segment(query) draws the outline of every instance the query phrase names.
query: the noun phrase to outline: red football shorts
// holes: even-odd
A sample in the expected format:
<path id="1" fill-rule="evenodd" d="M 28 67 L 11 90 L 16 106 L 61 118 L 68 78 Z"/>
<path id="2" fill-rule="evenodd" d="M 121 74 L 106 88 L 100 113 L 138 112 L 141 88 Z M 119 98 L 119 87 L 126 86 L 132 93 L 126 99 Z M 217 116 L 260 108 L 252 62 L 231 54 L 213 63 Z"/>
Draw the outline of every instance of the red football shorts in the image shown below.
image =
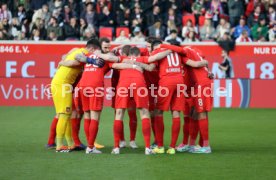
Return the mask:
<path id="1" fill-rule="evenodd" d="M 111 107 L 114 108 L 115 108 L 115 106 L 116 94 L 113 96 L 112 95 L 111 103 Z M 115 94 L 116 92 L 116 87 L 114 90 Z"/>
<path id="2" fill-rule="evenodd" d="M 177 85 L 170 85 L 166 86 L 162 85 L 163 86 L 159 86 L 158 90 L 158 94 L 156 108 L 163 111 L 170 111 L 168 110 L 177 111 L 183 111 L 184 109 L 184 104 L 185 98 L 184 93 L 178 93 L 177 90 Z"/>
<path id="3" fill-rule="evenodd" d="M 156 108 L 157 98 L 158 90 L 154 90 L 154 94 L 150 94 L 151 93 L 149 89 L 149 112 L 150 111 L 154 111 Z"/>
<path id="4" fill-rule="evenodd" d="M 117 87 L 116 93 L 115 108 L 118 109 L 125 109 L 129 107 L 131 99 L 133 98 L 134 102 L 135 100 L 136 108 L 144 108 L 148 109 L 149 107 L 148 89 L 147 88 L 145 82 L 134 82 L 130 80 L 131 81 L 125 81 L 119 82 L 118 86 Z M 136 88 L 131 88 L 131 87 L 135 87 Z"/>
<path id="5" fill-rule="evenodd" d="M 136 109 L 134 108 L 136 108 L 136 104 L 134 98 L 131 98 L 128 104 L 128 108 Z"/>
<path id="6" fill-rule="evenodd" d="M 133 98 L 131 98 L 128 104 L 128 108 L 136 108 L 136 104 Z M 111 107 L 114 108 L 115 108 L 116 95 L 113 96 L 111 102 L 112 100 L 111 104 Z M 115 91 L 116 93 L 116 88 Z"/>
<path id="7" fill-rule="evenodd" d="M 95 92 L 95 88 L 89 87 L 82 87 L 80 91 L 81 91 L 81 96 L 82 108 L 84 112 L 87 111 L 101 111 L 103 107 L 104 97 L 104 95 L 100 93 L 93 93 Z M 86 88 L 91 88 L 92 90 L 91 92 L 84 89 Z"/>
<path id="8" fill-rule="evenodd" d="M 185 97 L 184 108 L 183 114 L 186 115 L 190 115 L 192 110 L 193 104 L 193 98 L 189 97 L 187 97 L 186 99 Z"/>
<path id="9" fill-rule="evenodd" d="M 195 87 L 195 93 L 197 96 L 193 98 L 193 102 L 195 107 L 196 112 L 200 113 L 203 112 L 208 112 L 212 110 L 213 102 L 213 90 L 211 89 L 211 85 L 209 84 L 210 85 L 200 86 Z"/>

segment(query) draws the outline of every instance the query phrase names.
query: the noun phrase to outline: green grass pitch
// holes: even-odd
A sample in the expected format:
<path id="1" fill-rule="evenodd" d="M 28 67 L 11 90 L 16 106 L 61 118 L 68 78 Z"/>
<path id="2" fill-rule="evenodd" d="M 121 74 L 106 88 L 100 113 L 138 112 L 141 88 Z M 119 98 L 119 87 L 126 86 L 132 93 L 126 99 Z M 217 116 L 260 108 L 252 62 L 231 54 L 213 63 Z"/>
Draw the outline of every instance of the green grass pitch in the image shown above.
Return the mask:
<path id="1" fill-rule="evenodd" d="M 179 153 L 173 156 L 165 154 L 164 155 L 144 156 L 143 141 L 140 122 L 138 126 L 137 136 L 138 150 L 132 150 L 128 148 L 121 150 L 121 155 L 115 156 L 110 154 L 113 143 L 112 127 L 113 123 L 113 110 L 110 108 L 105 108 L 103 112 L 97 141 L 107 146 L 103 150 L 103 154 L 99 155 L 87 155 L 83 152 L 74 152 L 67 154 L 57 154 L 52 150 L 47 150 L 43 147 L 47 142 L 49 126 L 55 111 L 50 107 L 0 107 L 0 180 L 23 179 L 27 180 L 32 179 L 152 179 L 191 179 L 193 180 L 198 179 L 202 180 L 207 179 L 229 179 L 233 180 L 238 179 L 245 180 L 276 179 L 275 175 L 276 169 L 276 113 L 275 109 L 215 109 L 210 114 L 210 140 L 212 147 L 213 153 L 208 155 L 199 154 Z M 165 114 L 165 121 L 166 128 L 165 133 L 165 140 L 167 146 L 170 139 L 170 131 L 171 119 L 169 114 Z M 128 122 L 126 117 L 125 124 L 126 137 L 129 137 Z M 81 137 L 84 142 L 83 125 L 82 127 Z M 182 132 L 178 141 L 182 140 Z"/>

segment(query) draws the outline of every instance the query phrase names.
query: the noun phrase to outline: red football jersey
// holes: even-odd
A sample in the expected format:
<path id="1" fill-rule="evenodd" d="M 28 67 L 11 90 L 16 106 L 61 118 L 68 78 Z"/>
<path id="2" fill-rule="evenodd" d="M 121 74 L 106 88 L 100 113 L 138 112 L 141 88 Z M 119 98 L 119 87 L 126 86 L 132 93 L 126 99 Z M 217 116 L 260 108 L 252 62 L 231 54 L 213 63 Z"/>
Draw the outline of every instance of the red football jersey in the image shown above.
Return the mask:
<path id="1" fill-rule="evenodd" d="M 112 89 L 113 87 L 115 91 L 114 91 L 116 94 L 116 89 L 119 82 L 120 75 L 120 71 L 116 69 L 113 68 L 112 71 L 113 71 L 111 79 L 111 83 Z M 118 51 L 115 55 L 119 57 L 120 61 L 121 61 L 127 56 L 120 56 L 119 52 Z M 111 103 L 112 108 L 115 108 L 115 96 L 113 96 L 112 99 L 112 105 Z M 109 64 L 110 69 L 111 67 L 112 69 L 112 65 L 115 63 L 111 62 Z"/>
<path id="2" fill-rule="evenodd" d="M 111 86 L 115 88 L 116 88 L 117 85 L 120 77 L 120 71 L 116 69 L 113 69 L 113 72 L 111 80 Z M 127 56 L 121 56 L 117 54 L 117 55 L 120 59 L 120 63 L 124 58 L 127 58 Z M 112 64 L 114 63 L 110 62 L 109 65 L 110 68 L 112 68 Z"/>
<path id="3" fill-rule="evenodd" d="M 159 72 L 159 76 L 160 80 L 159 83 L 168 85 L 172 84 L 172 85 L 176 84 L 183 83 L 183 78 L 182 67 L 183 65 L 181 56 L 179 56 L 179 54 L 175 52 L 171 53 L 161 60 L 157 61 L 156 64 L 158 66 Z M 160 52 L 164 51 L 164 49 L 157 49 L 153 51 L 152 55 L 156 54 Z"/>
<path id="4" fill-rule="evenodd" d="M 111 85 L 112 87 L 116 87 L 118 83 L 120 75 L 119 72 L 119 70 L 115 69 L 113 69 L 113 72 L 111 80 Z"/>
<path id="5" fill-rule="evenodd" d="M 154 69 L 154 70 L 150 72 L 151 71 L 144 71 L 144 76 L 147 86 L 150 87 L 152 83 L 153 84 L 154 84 L 155 87 L 158 87 L 159 78 L 159 74 L 158 69 Z M 140 48 L 141 54 L 141 56 L 150 56 L 150 54 L 147 48 Z"/>
<path id="6" fill-rule="evenodd" d="M 147 48 L 139 48 L 140 50 L 141 56 L 149 56 L 150 54 Z"/>
<path id="7" fill-rule="evenodd" d="M 192 68 L 188 67 L 187 69 L 188 75 L 191 79 L 195 85 L 200 85 L 202 86 L 211 83 L 211 81 L 209 77 L 208 76 L 208 71 L 207 67 L 196 68 Z M 199 52 L 191 48 L 187 47 L 185 47 L 186 56 L 183 57 L 183 60 L 185 64 L 189 58 L 190 59 L 196 61 L 202 61 L 203 59 L 202 54 Z"/>
<path id="8" fill-rule="evenodd" d="M 183 65 L 183 75 L 184 83 L 187 87 L 189 92 L 190 90 L 190 89 L 193 85 L 193 80 L 192 82 L 190 75 L 189 77 L 188 69 L 191 68 L 192 68 L 192 67 L 185 65 Z"/>
<path id="9" fill-rule="evenodd" d="M 124 70 L 120 70 L 120 81 L 128 81 L 129 78 L 133 78 L 138 80 L 137 81 L 141 80 L 144 81 L 144 77 L 143 73 L 140 72 L 140 71 L 133 69 L 122 69 Z M 144 63 L 148 63 L 148 57 L 146 56 L 142 56 L 134 58 L 133 57 L 129 59 L 134 60 L 138 62 Z"/>
<path id="10" fill-rule="evenodd" d="M 151 71 L 144 71 L 144 76 L 147 86 L 150 87 L 152 83 L 153 85 L 154 83 L 154 86 L 158 87 L 159 77 L 159 71 L 156 69 L 150 72 Z"/>
<path id="11" fill-rule="evenodd" d="M 109 66 L 107 62 L 106 62 L 104 66 L 105 67 L 99 68 L 98 66 L 91 64 L 86 64 L 84 67 L 84 69 L 81 80 L 80 79 L 79 86 L 82 87 L 88 87 L 86 86 L 93 87 L 103 87 L 104 85 L 104 76 L 109 70 Z M 95 58 L 97 57 L 93 54 L 90 54 L 89 57 L 93 57 Z"/>

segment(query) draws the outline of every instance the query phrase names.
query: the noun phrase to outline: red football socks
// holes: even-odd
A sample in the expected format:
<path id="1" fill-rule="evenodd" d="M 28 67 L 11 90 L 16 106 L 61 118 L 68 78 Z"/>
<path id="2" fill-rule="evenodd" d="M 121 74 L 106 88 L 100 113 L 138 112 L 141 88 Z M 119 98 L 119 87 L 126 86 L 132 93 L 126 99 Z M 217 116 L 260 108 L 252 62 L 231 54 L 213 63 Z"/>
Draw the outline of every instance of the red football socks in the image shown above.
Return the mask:
<path id="1" fill-rule="evenodd" d="M 81 144 L 81 140 L 80 142 L 79 136 L 80 124 L 81 120 L 78 118 L 73 118 L 72 120 L 71 118 L 72 126 L 72 136 L 75 146 L 80 146 Z"/>
<path id="2" fill-rule="evenodd" d="M 114 120 L 113 130 L 114 136 L 114 146 L 115 148 L 119 148 L 119 144 L 121 135 L 123 130 L 123 121 L 121 120 Z"/>
<path id="3" fill-rule="evenodd" d="M 94 143 L 98 132 L 98 128 L 99 122 L 97 120 L 93 119 L 92 118 L 90 124 L 89 129 L 89 133 L 88 146 L 89 148 L 93 148 L 94 147 Z"/>
<path id="4" fill-rule="evenodd" d="M 146 118 L 142 119 L 142 130 L 144 138 L 145 146 L 147 148 L 151 147 L 150 146 L 150 142 L 151 130 L 150 120 L 149 118 Z"/>
<path id="5" fill-rule="evenodd" d="M 157 144 L 159 147 L 163 147 L 164 146 L 163 142 L 164 130 L 164 125 L 163 116 L 155 116 L 155 120 L 154 120 L 156 131 Z"/>
<path id="6" fill-rule="evenodd" d="M 203 142 L 202 146 L 204 147 L 209 146 L 209 139 L 208 124 L 208 118 L 204 118 L 206 119 L 202 119 L 198 120 L 200 134 L 201 134 Z"/>
<path id="7" fill-rule="evenodd" d="M 199 140 L 199 144 L 202 148 L 203 146 L 203 141 L 202 136 L 203 135 L 199 134 L 200 136 Z"/>
<path id="8" fill-rule="evenodd" d="M 190 117 L 186 116 L 184 117 L 183 132 L 183 142 L 181 142 L 185 145 L 189 144 L 188 143 L 189 137 L 190 121 Z"/>
<path id="9" fill-rule="evenodd" d="M 175 148 L 177 140 L 179 135 L 180 129 L 180 119 L 179 117 L 177 118 L 173 118 L 172 121 L 171 136 L 171 142 L 170 147 Z"/>
<path id="10" fill-rule="evenodd" d="M 195 120 L 191 118 L 190 121 L 190 131 L 189 129 L 190 136 L 190 140 L 189 145 L 191 146 L 195 146 L 196 139 L 198 134 L 198 120 Z"/>
<path id="11" fill-rule="evenodd" d="M 58 120 L 58 118 L 54 117 L 53 121 L 52 122 L 50 127 L 50 131 L 48 141 L 48 145 L 54 144 L 55 143 L 56 133 L 56 128 Z"/>
<path id="12" fill-rule="evenodd" d="M 157 143 L 156 132 L 155 122 L 154 119 L 156 118 L 152 117 L 151 118 L 151 127 L 153 132 L 154 138 L 154 143 Z"/>
<path id="13" fill-rule="evenodd" d="M 122 131 L 120 137 L 120 141 L 125 141 L 124 128 L 124 122 L 122 125 Z"/>
<path id="14" fill-rule="evenodd" d="M 84 130 L 87 142 L 88 144 L 89 138 L 89 131 L 90 123 L 90 119 L 84 119 Z"/>
<path id="15" fill-rule="evenodd" d="M 129 120 L 130 136 L 130 141 L 134 141 L 136 137 L 137 125 L 137 120 L 136 111 L 135 109 L 133 110 L 128 110 Z"/>

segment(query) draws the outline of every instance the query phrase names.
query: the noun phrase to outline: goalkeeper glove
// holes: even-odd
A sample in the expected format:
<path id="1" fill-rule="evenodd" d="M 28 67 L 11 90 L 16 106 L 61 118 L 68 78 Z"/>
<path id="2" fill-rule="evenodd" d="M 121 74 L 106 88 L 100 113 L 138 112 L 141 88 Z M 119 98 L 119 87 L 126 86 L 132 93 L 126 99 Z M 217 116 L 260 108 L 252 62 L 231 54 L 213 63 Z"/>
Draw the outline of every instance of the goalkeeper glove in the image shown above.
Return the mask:
<path id="1" fill-rule="evenodd" d="M 76 60 L 77 60 L 84 63 L 93 64 L 98 66 L 99 67 L 103 67 L 105 63 L 106 62 L 102 59 L 96 58 L 92 58 L 88 57 L 83 54 L 78 54 L 75 56 Z"/>
<path id="2" fill-rule="evenodd" d="M 97 58 L 91 58 L 87 57 L 86 62 L 89 64 L 93 64 L 98 66 L 99 67 L 103 67 L 105 65 L 105 61 L 103 59 Z"/>

